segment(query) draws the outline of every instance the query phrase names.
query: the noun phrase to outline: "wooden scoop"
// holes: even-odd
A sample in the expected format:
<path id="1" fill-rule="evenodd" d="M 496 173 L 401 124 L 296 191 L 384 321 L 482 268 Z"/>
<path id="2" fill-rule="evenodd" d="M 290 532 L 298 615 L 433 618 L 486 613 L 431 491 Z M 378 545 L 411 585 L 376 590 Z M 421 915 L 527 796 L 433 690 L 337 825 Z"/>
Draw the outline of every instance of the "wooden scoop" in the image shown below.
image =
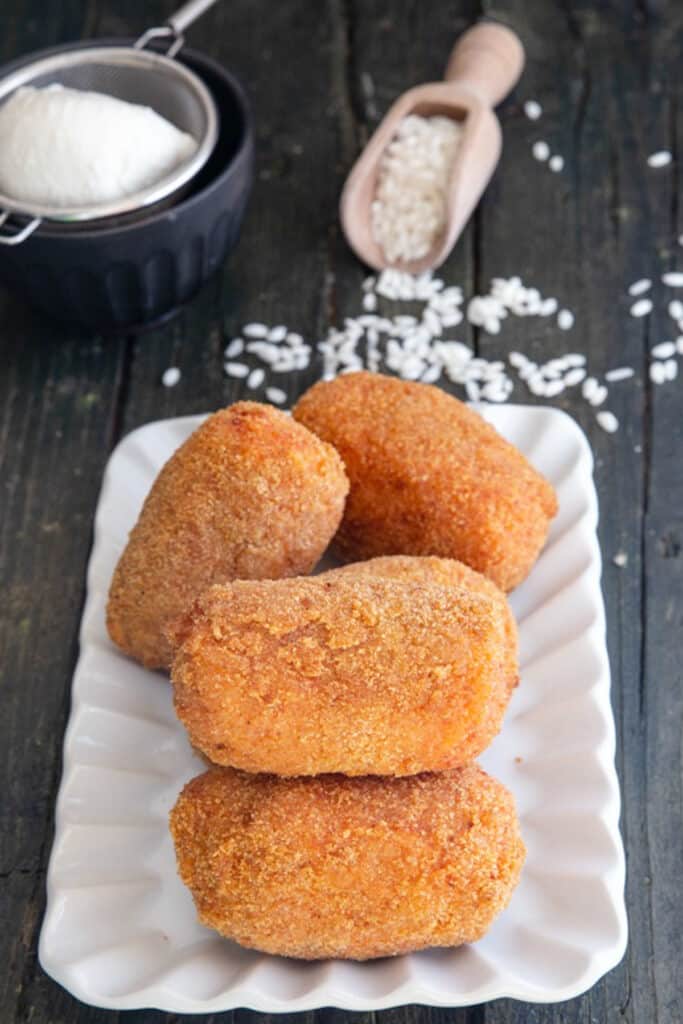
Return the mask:
<path id="1" fill-rule="evenodd" d="M 417 86 L 404 93 L 392 106 L 354 166 L 345 184 L 340 201 L 341 224 L 348 242 L 359 258 L 378 271 L 390 265 L 373 236 L 371 222 L 371 204 L 374 198 L 380 159 L 401 120 L 409 114 L 450 116 L 463 122 L 463 132 L 455 157 L 447 200 L 447 221 L 445 231 L 436 239 L 431 252 L 420 260 L 395 264 L 399 269 L 416 274 L 440 265 L 447 257 L 475 207 L 494 170 L 500 155 L 502 138 L 499 122 L 492 110 L 516 84 L 524 64 L 524 52 L 521 42 L 514 32 L 500 24 L 482 23 L 468 30 L 455 45 L 446 68 L 445 81 Z"/>

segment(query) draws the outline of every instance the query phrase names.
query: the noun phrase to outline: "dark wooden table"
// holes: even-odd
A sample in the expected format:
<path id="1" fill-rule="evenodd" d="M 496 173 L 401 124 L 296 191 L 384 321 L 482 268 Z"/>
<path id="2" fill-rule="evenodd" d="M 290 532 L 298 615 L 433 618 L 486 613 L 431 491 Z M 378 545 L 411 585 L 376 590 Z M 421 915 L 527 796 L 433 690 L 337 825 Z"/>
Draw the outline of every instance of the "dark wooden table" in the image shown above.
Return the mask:
<path id="1" fill-rule="evenodd" d="M 146 335 L 108 339 L 79 336 L 39 317 L 12 295 L 0 293 L 0 641 L 2 794 L 0 848 L 0 1021 L 40 1024 L 112 1022 L 119 1016 L 79 1004 L 41 972 L 36 955 L 60 764 L 95 503 L 108 454 L 121 436 L 149 420 L 218 408 L 240 397 L 242 385 L 221 375 L 224 342 L 247 319 L 283 322 L 315 339 L 346 314 L 358 312 L 362 271 L 340 239 L 336 206 L 341 183 L 358 149 L 392 99 L 410 84 L 439 77 L 453 39 L 482 14 L 498 17 L 520 33 L 529 56 L 523 82 L 501 110 L 506 151 L 486 198 L 443 272 L 472 295 L 494 275 L 518 273 L 547 294 L 557 295 L 577 313 L 570 347 L 588 353 L 595 371 L 625 364 L 636 367 L 637 379 L 611 389 L 610 406 L 623 424 L 614 437 L 599 430 L 592 411 L 572 393 L 554 401 L 579 419 L 595 449 L 604 578 L 628 870 L 629 949 L 623 963 L 583 996 L 563 1005 L 530 1006 L 508 1001 L 454 1011 L 408 1007 L 379 1014 L 385 1024 L 416 1019 L 484 1024 L 678 1024 L 683 1018 L 681 886 L 681 788 L 683 516 L 682 380 L 657 388 L 647 381 L 647 348 L 671 335 L 664 291 L 657 282 L 653 315 L 640 320 L 628 315 L 627 284 L 683 263 L 679 201 L 683 161 L 657 172 L 647 167 L 647 154 L 662 148 L 681 153 L 683 4 L 664 0 L 483 0 L 226 0 L 191 31 L 191 41 L 232 68 L 247 86 L 257 117 L 258 155 L 256 186 L 239 247 L 229 263 L 174 323 Z M 74 38 L 132 33 L 163 20 L 174 6 L 166 0 L 5 0 L 0 11 L 1 59 Z M 517 347 L 541 360 L 570 345 L 551 320 L 514 318 L 495 339 L 463 326 L 455 333 L 489 358 Z M 564 172 L 556 176 L 531 160 L 529 147 L 542 136 L 567 160 Z M 329 1023 L 372 1016 L 327 1010 L 299 1017 Z M 524 118 L 524 98 L 538 98 L 546 112 L 540 125 Z M 177 1020 L 149 1010 L 119 1015 L 129 1023 Z M 183 379 L 173 390 L 161 386 L 162 371 L 179 365 Z M 316 367 L 292 380 L 292 398 L 320 373 Z M 618 549 L 629 556 L 625 569 L 611 563 Z M 236 1022 L 260 1016 L 237 1010 Z"/>

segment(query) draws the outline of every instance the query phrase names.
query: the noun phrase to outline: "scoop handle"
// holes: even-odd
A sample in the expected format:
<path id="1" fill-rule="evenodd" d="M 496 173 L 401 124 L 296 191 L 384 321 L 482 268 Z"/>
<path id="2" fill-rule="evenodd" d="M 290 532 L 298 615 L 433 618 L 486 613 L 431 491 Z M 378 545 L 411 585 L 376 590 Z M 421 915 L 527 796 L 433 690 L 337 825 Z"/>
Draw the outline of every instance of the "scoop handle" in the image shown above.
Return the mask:
<path id="1" fill-rule="evenodd" d="M 524 49 L 518 36 L 510 29 L 501 24 L 485 22 L 473 27 L 464 33 L 457 42 L 449 58 L 444 77 L 446 81 L 457 83 L 467 88 L 489 106 L 494 107 L 509 93 L 519 79 L 525 62 Z"/>

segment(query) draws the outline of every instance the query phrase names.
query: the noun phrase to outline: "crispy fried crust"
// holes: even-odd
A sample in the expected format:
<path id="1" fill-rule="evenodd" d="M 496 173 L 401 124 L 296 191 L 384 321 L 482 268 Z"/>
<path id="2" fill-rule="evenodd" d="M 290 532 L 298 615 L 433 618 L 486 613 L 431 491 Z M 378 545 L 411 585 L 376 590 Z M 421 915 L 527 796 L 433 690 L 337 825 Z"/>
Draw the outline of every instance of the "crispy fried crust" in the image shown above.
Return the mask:
<path id="1" fill-rule="evenodd" d="M 403 775 L 453 766 L 470 756 L 472 738 L 485 720 L 494 688 L 499 687 L 506 642 L 506 620 L 500 603 L 481 593 L 436 583 L 326 575 L 304 579 L 233 583 L 211 587 L 177 624 L 173 640 L 179 647 L 172 670 L 176 711 L 194 745 L 215 763 L 285 775 L 312 775 L 323 773 Z"/>
<path id="2" fill-rule="evenodd" d="M 113 576 L 107 611 L 107 626 L 113 642 L 148 667 L 169 667 L 172 651 L 163 633 L 165 626 L 185 610 L 204 588 L 214 582 L 236 578 L 274 578 L 309 573 L 320 557 L 340 522 L 348 484 L 342 462 L 335 450 L 278 410 L 252 402 L 240 402 L 210 416 L 166 463 L 154 483 Z"/>
<path id="3" fill-rule="evenodd" d="M 476 413 L 438 387 L 402 381 L 361 371 L 316 384 L 298 401 L 293 416 L 340 452 L 352 484 L 342 523 L 335 539 L 335 548 L 344 561 L 357 561 L 388 554 L 433 555 L 456 558 L 491 578 L 502 590 L 510 590 L 525 578 L 545 542 L 549 521 L 557 512 L 557 501 L 552 487 L 513 445 L 508 443 Z"/>
<path id="4" fill-rule="evenodd" d="M 360 960 L 403 953 L 430 946 L 453 946 L 480 939 L 507 904 L 518 881 L 525 854 L 512 797 L 504 786 L 474 764 L 450 772 L 400 779 L 321 777 L 306 779 L 284 779 L 214 767 L 186 785 L 170 816 L 179 874 L 192 893 L 201 922 L 245 946 L 271 953 L 309 959 L 337 957 Z"/>
<path id="5" fill-rule="evenodd" d="M 503 646 L 501 671 L 492 691 L 486 715 L 471 732 L 468 739 L 458 746 L 457 757 L 451 764 L 463 764 L 476 758 L 485 750 L 500 731 L 511 695 L 519 680 L 517 626 L 505 594 L 488 578 L 456 560 L 433 557 L 399 556 L 380 557 L 330 570 L 335 575 L 358 577 L 379 576 L 406 581 L 437 583 L 446 586 L 465 588 L 475 593 L 481 593 L 499 604 L 505 623 L 505 642 Z"/>

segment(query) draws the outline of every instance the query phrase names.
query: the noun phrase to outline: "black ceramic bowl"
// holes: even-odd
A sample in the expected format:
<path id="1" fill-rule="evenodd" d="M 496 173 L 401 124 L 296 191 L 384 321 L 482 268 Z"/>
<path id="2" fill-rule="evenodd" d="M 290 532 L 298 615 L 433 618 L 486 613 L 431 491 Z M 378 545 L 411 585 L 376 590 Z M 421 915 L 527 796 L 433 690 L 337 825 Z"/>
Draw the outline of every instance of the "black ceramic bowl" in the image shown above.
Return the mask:
<path id="1" fill-rule="evenodd" d="M 253 128 L 248 104 L 239 83 L 216 62 L 196 52 L 184 49 L 179 58 L 200 76 L 211 91 L 219 112 L 219 137 L 211 158 L 192 184 L 189 193 L 171 207 L 146 214 L 134 222 L 103 228 L 66 232 L 43 225 L 27 241 L 12 247 L 0 247 L 0 281 L 49 315 L 76 326 L 100 333 L 132 331 L 163 321 L 191 299 L 236 243 L 253 179 Z M 95 44 L 76 44 L 75 48 Z M 42 51 L 40 57 L 53 51 Z"/>

